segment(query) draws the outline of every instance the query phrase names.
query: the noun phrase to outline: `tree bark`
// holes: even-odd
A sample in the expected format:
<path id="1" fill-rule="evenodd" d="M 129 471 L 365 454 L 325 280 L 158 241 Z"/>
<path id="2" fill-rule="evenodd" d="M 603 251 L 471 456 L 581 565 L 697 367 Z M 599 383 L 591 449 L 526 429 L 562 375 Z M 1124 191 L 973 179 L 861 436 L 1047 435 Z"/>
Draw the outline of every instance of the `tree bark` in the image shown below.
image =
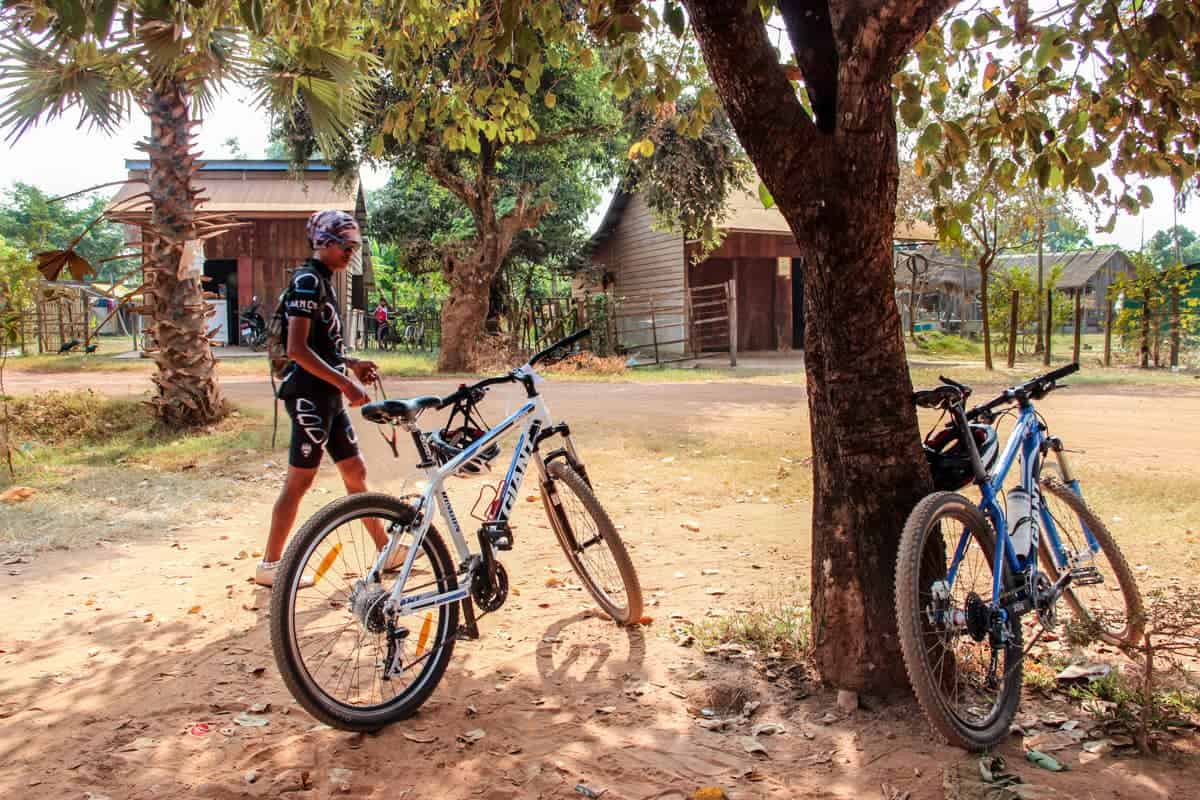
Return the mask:
<path id="1" fill-rule="evenodd" d="M 979 264 L 979 270 L 981 278 L 980 296 L 981 306 L 982 328 L 983 346 L 985 362 L 985 369 L 990 371 L 994 369 L 991 346 L 989 311 L 988 282 L 991 259 L 981 258 Z"/>
<path id="2" fill-rule="evenodd" d="M 894 566 L 900 534 L 910 508 L 932 488 L 922 452 L 895 295 L 893 244 L 898 167 L 891 79 L 900 58 L 946 3 L 914 2 L 881 5 L 875 17 L 853 4 L 823 7 L 828 15 L 791 14 L 789 28 L 793 41 L 820 52 L 834 45 L 840 55 L 835 77 L 820 69 L 807 76 L 810 91 L 823 99 L 817 123 L 804 111 L 776 58 L 757 7 L 750 12 L 744 0 L 685 0 L 710 73 L 742 144 L 791 227 L 805 263 L 806 340 L 805 357 L 814 459 L 812 598 L 814 657 L 824 679 L 841 689 L 880 692 L 908 686 L 895 629 Z M 800 53 L 800 65 L 812 60 Z"/>
<path id="3" fill-rule="evenodd" d="M 193 127 L 184 80 L 176 75 L 161 78 L 147 95 L 145 106 L 151 121 L 151 137 L 141 145 L 149 156 L 148 189 L 151 200 L 150 240 L 146 260 L 146 283 L 145 302 L 158 348 L 153 355 L 158 370 L 152 379 L 156 388 L 151 403 L 160 421 L 173 428 L 192 427 L 210 424 L 225 415 L 226 407 L 216 379 L 215 361 L 206 332 L 208 308 L 199 279 L 179 275 L 180 260 L 185 242 L 196 237 L 196 199 L 200 192 L 190 184 L 197 164 L 191 149 Z"/>
<path id="4" fill-rule="evenodd" d="M 481 152 L 477 174 L 474 183 L 459 175 L 439 150 L 431 149 L 426 152 L 426 162 L 432 176 L 467 205 L 475 221 L 476 235 L 467 245 L 466 253 L 447 251 L 443 257 L 443 274 L 450 291 L 442 306 L 441 339 L 438 368 L 440 372 L 470 372 L 478 367 L 478 345 L 485 332 L 491 286 L 503 263 L 518 232 L 535 226 L 551 208 L 549 201 L 530 205 L 531 186 L 525 185 L 520 188 L 515 207 L 501 218 L 497 216 L 495 206 L 497 183 L 495 168 L 497 152 L 494 145 L 481 135 Z"/>

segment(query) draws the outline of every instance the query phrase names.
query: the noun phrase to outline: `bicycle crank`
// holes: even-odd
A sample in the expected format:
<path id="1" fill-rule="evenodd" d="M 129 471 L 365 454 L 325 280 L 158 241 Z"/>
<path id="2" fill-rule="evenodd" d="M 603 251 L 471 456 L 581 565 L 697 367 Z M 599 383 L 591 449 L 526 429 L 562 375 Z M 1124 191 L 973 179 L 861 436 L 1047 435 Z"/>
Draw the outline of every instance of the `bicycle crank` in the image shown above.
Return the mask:
<path id="1" fill-rule="evenodd" d="M 472 580 L 472 598 L 481 611 L 485 613 L 491 612 L 499 609 L 507 599 L 509 588 L 509 583 L 506 571 L 502 564 L 498 561 L 494 563 L 494 581 L 489 581 L 487 570 L 482 568 L 474 570 Z"/>

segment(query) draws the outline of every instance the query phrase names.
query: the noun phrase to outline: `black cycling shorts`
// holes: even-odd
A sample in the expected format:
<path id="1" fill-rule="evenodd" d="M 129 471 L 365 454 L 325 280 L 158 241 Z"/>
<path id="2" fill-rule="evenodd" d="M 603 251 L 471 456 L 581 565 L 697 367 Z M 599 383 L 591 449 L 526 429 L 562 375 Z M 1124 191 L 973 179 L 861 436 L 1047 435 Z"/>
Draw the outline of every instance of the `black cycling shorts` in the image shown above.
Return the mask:
<path id="1" fill-rule="evenodd" d="M 336 463 L 359 454 L 357 439 L 340 394 L 324 397 L 311 397 L 299 396 L 287 398 L 284 403 L 292 422 L 291 441 L 289 451 L 289 464 L 294 467 L 310 469 L 318 467 L 323 452 L 327 449 L 332 460 Z"/>

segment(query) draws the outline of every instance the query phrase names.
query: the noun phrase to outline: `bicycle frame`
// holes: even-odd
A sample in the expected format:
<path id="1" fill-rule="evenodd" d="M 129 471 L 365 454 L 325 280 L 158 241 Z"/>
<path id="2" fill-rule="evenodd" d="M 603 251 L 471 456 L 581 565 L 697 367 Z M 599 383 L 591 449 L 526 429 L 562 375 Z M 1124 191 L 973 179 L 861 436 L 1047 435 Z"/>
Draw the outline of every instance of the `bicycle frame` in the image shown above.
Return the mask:
<path id="1" fill-rule="evenodd" d="M 445 480 L 454 475 L 482 451 L 503 435 L 519 425 L 520 431 L 506 475 L 498 491 L 494 514 L 484 524 L 507 523 L 542 432 L 552 429 L 550 415 L 540 394 L 528 399 L 520 409 L 492 428 L 460 454 L 439 468 L 433 460 L 415 422 L 404 425 L 413 435 L 428 481 L 417 505 L 417 526 L 411 531 L 413 540 L 390 596 L 392 607 L 402 615 L 463 600 L 470 594 L 470 574 L 453 592 L 429 592 L 402 598 L 401 593 L 406 584 L 423 539 L 431 524 L 435 506 L 445 521 L 461 564 L 466 564 L 474 553 L 468 545 L 445 488 Z M 393 536 L 378 558 L 366 580 L 374 581 L 397 543 L 398 537 Z M 539 456 L 533 459 L 542 480 L 546 480 L 545 464 Z M 568 433 L 563 432 L 568 452 L 574 459 L 574 449 Z"/>
<path id="2" fill-rule="evenodd" d="M 1069 555 L 1065 552 L 1052 516 L 1042 499 L 1040 489 L 1040 467 L 1048 442 L 1043 427 L 1031 401 L 1021 408 L 1017 421 L 1006 442 L 996 470 L 978 482 L 982 497 L 979 507 L 992 523 L 996 536 L 993 566 L 992 606 L 1003 610 L 998 598 L 1002 598 L 1004 569 L 1015 575 L 1027 574 L 1031 579 L 1037 576 L 1041 532 L 1045 533 L 1057 567 L 1063 571 L 1078 554 Z M 1041 529 L 1034 526 L 1029 554 L 1018 554 L 1013 546 L 1005 512 L 997 499 L 1019 454 L 1021 471 L 1020 485 L 1030 496 L 1035 518 L 1041 519 Z M 946 581 L 952 587 L 959 567 L 969 544 L 972 533 L 964 531 L 957 546 Z M 1064 472 L 1063 478 L 1075 493 L 1079 493 L 1078 483 L 1071 474 L 1059 444 L 1055 450 Z M 1085 525 L 1084 532 L 1091 553 L 1099 552 L 1099 544 Z M 965 428 L 966 422 L 964 417 L 961 422 Z"/>

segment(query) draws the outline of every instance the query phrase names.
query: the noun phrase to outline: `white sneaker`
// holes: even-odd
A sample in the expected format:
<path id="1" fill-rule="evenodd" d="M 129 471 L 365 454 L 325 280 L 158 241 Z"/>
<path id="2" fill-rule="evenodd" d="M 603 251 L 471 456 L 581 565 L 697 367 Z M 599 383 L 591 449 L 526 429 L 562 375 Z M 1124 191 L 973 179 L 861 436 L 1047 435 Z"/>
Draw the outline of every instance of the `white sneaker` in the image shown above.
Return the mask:
<path id="1" fill-rule="evenodd" d="M 257 565 L 254 581 L 258 586 L 272 587 L 279 569 L 280 561 L 271 562 L 263 561 Z M 299 588 L 303 589 L 311 587 L 315 584 L 313 580 L 310 576 L 306 575 L 301 579 Z"/>

